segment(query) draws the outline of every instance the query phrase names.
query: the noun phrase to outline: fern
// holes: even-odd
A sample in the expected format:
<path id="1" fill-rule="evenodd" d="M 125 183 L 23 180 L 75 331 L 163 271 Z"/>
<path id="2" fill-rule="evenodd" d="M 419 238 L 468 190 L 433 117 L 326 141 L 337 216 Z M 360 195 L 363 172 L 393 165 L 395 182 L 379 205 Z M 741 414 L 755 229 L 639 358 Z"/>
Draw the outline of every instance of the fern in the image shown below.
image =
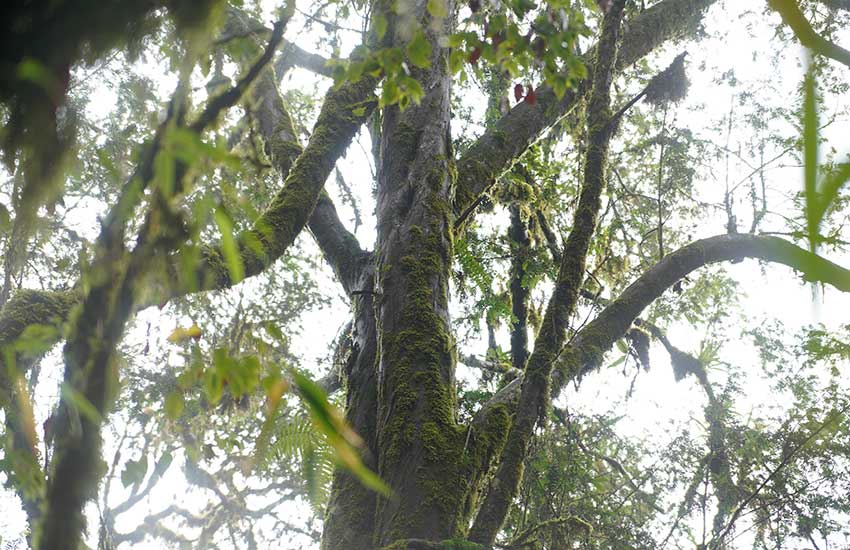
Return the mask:
<path id="1" fill-rule="evenodd" d="M 335 468 L 334 451 L 328 444 L 325 437 L 313 425 L 309 418 L 301 416 L 287 418 L 281 425 L 269 450 L 272 458 L 276 460 L 293 459 L 299 463 L 301 473 L 306 483 L 311 504 L 317 512 L 323 510 L 327 502 Z"/>

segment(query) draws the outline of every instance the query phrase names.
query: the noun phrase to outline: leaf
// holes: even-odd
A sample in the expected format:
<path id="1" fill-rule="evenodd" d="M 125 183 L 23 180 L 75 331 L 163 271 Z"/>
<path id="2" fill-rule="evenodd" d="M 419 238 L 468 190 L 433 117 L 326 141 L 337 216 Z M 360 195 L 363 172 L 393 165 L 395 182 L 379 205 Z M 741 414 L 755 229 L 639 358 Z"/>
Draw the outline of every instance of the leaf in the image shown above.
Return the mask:
<path id="1" fill-rule="evenodd" d="M 388 22 L 385 16 L 381 14 L 378 14 L 375 19 L 375 29 L 378 39 L 382 40 L 386 34 Z"/>
<path id="2" fill-rule="evenodd" d="M 147 461 L 147 457 L 143 455 L 139 460 L 135 461 L 131 460 L 126 463 L 124 468 L 121 473 L 121 482 L 125 488 L 141 483 L 147 472 L 148 463 Z"/>
<path id="3" fill-rule="evenodd" d="M 171 420 L 176 420 L 183 411 L 185 404 L 184 398 L 182 393 L 180 390 L 171 392 L 166 398 L 165 403 L 165 410 L 167 417 Z"/>
<path id="4" fill-rule="evenodd" d="M 447 17 L 448 13 L 446 4 L 444 0 L 429 0 L 427 5 L 427 9 L 430 15 L 436 18 L 443 18 Z"/>
<path id="5" fill-rule="evenodd" d="M 63 383 L 61 389 L 62 395 L 66 402 L 74 408 L 91 422 L 97 424 L 101 422 L 102 418 L 101 414 L 96 408 L 83 394 L 66 383 Z"/>
<path id="6" fill-rule="evenodd" d="M 271 436 L 278 410 L 281 404 L 282 397 L 289 389 L 289 383 L 280 376 L 280 372 L 270 375 L 261 382 L 266 394 L 266 417 L 263 423 L 255 445 L 253 462 L 255 466 L 261 462 L 262 458 L 266 453 Z"/>
<path id="7" fill-rule="evenodd" d="M 34 324 L 25 328 L 19 337 L 14 341 L 13 348 L 14 351 L 29 357 L 38 357 L 52 348 L 59 336 L 59 329 L 53 326 L 38 324 Z"/>
<path id="8" fill-rule="evenodd" d="M 165 472 L 171 464 L 173 460 L 173 456 L 171 452 L 165 451 L 161 456 L 156 462 L 154 470 L 157 477 L 161 477 Z"/>
<path id="9" fill-rule="evenodd" d="M 233 223 L 230 217 L 223 208 L 218 208 L 215 212 L 214 217 L 221 233 L 222 243 L 221 248 L 225 263 L 231 278 L 234 283 L 241 281 L 244 277 L 244 267 L 235 236 L 234 231 Z"/>
<path id="10" fill-rule="evenodd" d="M 198 340 L 202 336 L 203 332 L 198 326 L 193 324 L 193 325 L 187 328 L 178 327 L 173 330 L 171 334 L 167 337 L 167 341 L 174 343 L 180 343 L 190 339 Z"/>
<path id="11" fill-rule="evenodd" d="M 413 65 L 422 68 L 426 68 L 430 67 L 431 63 L 430 59 L 432 51 L 432 47 L 425 35 L 423 29 L 418 29 L 409 43 L 406 48 L 407 56 Z"/>
<path id="12" fill-rule="evenodd" d="M 514 96 L 516 101 L 518 102 L 523 98 L 524 94 L 524 88 L 522 84 L 516 84 L 514 87 Z"/>
<path id="13" fill-rule="evenodd" d="M 464 52 L 460 50 L 453 50 L 450 55 L 449 59 L 449 63 L 450 71 L 454 74 L 458 73 L 462 69 L 465 58 Z"/>
<path id="14" fill-rule="evenodd" d="M 391 494 L 389 487 L 373 472 L 364 465 L 357 450 L 362 444 L 362 440 L 346 422 L 338 410 L 329 403 L 323 390 L 308 378 L 294 369 L 291 373 L 302 399 L 306 404 L 314 423 L 319 431 L 323 433 L 334 450 L 337 461 L 357 477 L 365 486 L 386 496 Z"/>
<path id="15" fill-rule="evenodd" d="M 8 209 L 4 204 L 0 203 L 0 232 L 5 233 L 11 226 L 11 218 L 10 213 Z"/>
<path id="16" fill-rule="evenodd" d="M 528 85 L 524 101 L 530 105 L 535 105 L 537 101 L 536 93 L 532 87 Z"/>
<path id="17" fill-rule="evenodd" d="M 18 404 L 18 414 L 23 431 L 27 441 L 34 455 L 37 455 L 38 439 L 35 424 L 35 418 L 29 391 L 23 374 L 19 373 L 15 377 L 15 394 Z"/>

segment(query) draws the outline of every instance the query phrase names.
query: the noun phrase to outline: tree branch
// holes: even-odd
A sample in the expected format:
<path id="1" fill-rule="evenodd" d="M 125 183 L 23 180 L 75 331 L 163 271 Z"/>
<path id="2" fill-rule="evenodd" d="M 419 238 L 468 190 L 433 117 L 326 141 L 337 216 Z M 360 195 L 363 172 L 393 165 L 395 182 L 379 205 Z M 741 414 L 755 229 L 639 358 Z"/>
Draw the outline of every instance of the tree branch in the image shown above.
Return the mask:
<path id="1" fill-rule="evenodd" d="M 260 134 L 265 143 L 265 149 L 276 169 L 285 177 L 296 159 L 303 151 L 290 116 L 278 91 L 277 76 L 282 74 L 288 67 L 281 67 L 279 73 L 269 69 L 259 80 L 252 93 L 252 98 L 257 110 Z M 347 293 L 353 290 L 363 263 L 367 260 L 368 254 L 361 247 L 355 236 L 347 230 L 338 217 L 335 206 L 327 193 L 321 192 L 309 219 L 308 225 L 322 251 Z M 247 31 L 253 22 L 240 11 L 230 10 L 231 17 L 227 26 L 235 31 Z M 376 104 L 371 103 L 363 109 L 364 121 Z M 328 178 L 326 174 L 321 184 Z"/>
<path id="2" fill-rule="evenodd" d="M 537 421 L 541 417 L 548 399 L 551 371 L 564 342 L 569 318 L 575 309 L 584 275 L 587 252 L 596 228 L 606 176 L 607 158 L 612 129 L 608 123 L 611 117 L 610 92 L 617 57 L 621 23 L 625 0 L 616 0 L 603 18 L 587 114 L 588 135 L 584 166 L 584 178 L 572 229 L 565 243 L 554 292 L 550 300 L 523 379 L 517 411 L 513 420 L 494 480 L 470 531 L 470 540 L 489 546 L 493 543 L 506 517 L 521 480 L 524 462 Z"/>
<path id="3" fill-rule="evenodd" d="M 824 38 L 817 33 L 805 17 L 795 0 L 768 0 L 769 6 L 780 14 L 784 23 L 790 27 L 799 40 L 801 44 L 819 54 L 834 60 L 850 68 L 850 51 L 843 48 Z"/>
<path id="4" fill-rule="evenodd" d="M 729 261 L 739 261 L 749 258 L 786 265 L 804 274 L 804 280 L 821 282 L 830 285 L 843 292 L 850 292 L 850 271 L 778 237 L 743 234 L 726 234 L 696 241 L 668 255 L 631 284 L 620 296 L 603 309 L 597 317 L 577 333 L 570 346 L 562 353 L 557 370 L 553 376 L 553 390 L 558 391 L 569 381 L 598 367 L 604 354 L 628 329 L 641 312 L 676 282 L 690 273 L 706 265 Z"/>
<path id="5" fill-rule="evenodd" d="M 469 210 L 480 195 L 489 189 L 499 175 L 506 171 L 542 133 L 575 107 L 590 87 L 590 81 L 588 77 L 574 89 L 568 91 L 560 100 L 548 86 L 541 86 L 535 91 L 538 100 L 533 106 L 527 102 L 519 103 L 499 120 L 474 143 L 457 162 L 458 178 L 454 207 L 456 216 Z M 643 11 L 630 22 L 629 28 L 624 34 L 616 69 L 620 70 L 632 64 L 668 40 L 682 35 L 700 20 L 702 12 L 717 0 L 664 0 Z M 595 72 L 591 62 L 594 54 L 592 49 L 585 57 L 589 76 Z"/>
<path id="6" fill-rule="evenodd" d="M 182 244 L 182 235 L 175 225 L 169 201 L 184 192 L 188 167 L 178 156 L 159 156 L 159 151 L 153 150 L 152 155 L 169 163 L 170 185 L 157 185 L 152 189 L 150 206 L 138 234 L 135 247 L 129 252 L 123 237 L 129 212 L 120 212 L 126 205 L 135 206 L 141 197 L 141 190 L 156 182 L 154 177 L 140 181 L 132 178 L 124 189 L 127 204 L 119 203 L 112 208 L 97 240 L 97 253 L 87 273 L 98 275 L 88 280 L 90 286 L 68 335 L 64 350 L 65 368 L 60 405 L 56 415 L 57 431 L 49 483 L 47 487 L 43 519 L 38 527 L 34 546 L 39 549 L 72 548 L 79 546 L 85 526 L 84 506 L 93 497 L 100 480 L 101 423 L 113 401 L 117 383 L 114 351 L 135 308 L 138 284 L 151 268 L 152 260 L 159 254 L 167 254 Z M 232 89 L 212 99 L 194 123 L 186 125 L 182 114 L 181 85 L 171 103 L 177 114 L 162 131 L 184 129 L 198 134 L 217 118 L 222 111 L 235 103 L 267 64 L 288 20 L 285 13 L 265 51 Z"/>

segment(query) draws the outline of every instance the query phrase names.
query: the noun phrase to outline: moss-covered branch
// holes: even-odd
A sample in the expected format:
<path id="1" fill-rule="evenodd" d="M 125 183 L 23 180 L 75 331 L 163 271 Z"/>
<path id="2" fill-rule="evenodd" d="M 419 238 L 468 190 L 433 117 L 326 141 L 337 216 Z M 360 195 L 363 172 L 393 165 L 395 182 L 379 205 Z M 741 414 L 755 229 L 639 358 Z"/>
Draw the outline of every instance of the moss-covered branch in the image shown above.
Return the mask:
<path id="1" fill-rule="evenodd" d="M 587 110 L 588 132 L 582 187 L 572 229 L 565 243 L 554 292 L 550 299 L 523 379 L 519 401 L 497 472 L 470 532 L 470 540 L 487 545 L 493 544 L 517 492 L 522 476 L 524 463 L 535 426 L 548 401 L 551 372 L 565 340 L 569 317 L 575 309 L 584 275 L 587 252 L 596 228 L 606 176 L 608 150 L 612 129 L 608 123 L 610 119 L 610 93 L 619 43 L 621 22 L 625 0 L 616 0 L 604 17 L 598 46 L 590 98 Z"/>
<path id="2" fill-rule="evenodd" d="M 549 87 L 542 86 L 536 90 L 537 100 L 534 105 L 524 102 L 520 102 L 479 138 L 458 161 L 458 176 L 456 196 L 454 202 L 455 214 L 460 215 L 471 208 L 479 196 L 489 188 L 499 175 L 506 171 L 542 133 L 575 107 L 590 87 L 589 77 L 575 89 L 568 91 L 560 100 Z M 633 19 L 623 37 L 620 56 L 617 63 L 618 71 L 630 65 L 667 41 L 684 34 L 698 22 L 704 9 L 717 0 L 662 0 Z M 588 67 L 588 74 L 593 74 L 593 50 L 585 57 Z"/>
<path id="3" fill-rule="evenodd" d="M 730 261 L 737 262 L 747 258 L 785 265 L 801 273 L 804 280 L 827 284 L 843 292 L 850 292 L 850 269 L 846 269 L 778 237 L 743 234 L 725 234 L 696 241 L 668 255 L 631 284 L 618 298 L 608 303 L 598 316 L 578 332 L 570 345 L 562 352 L 552 375 L 552 394 L 556 395 L 571 381 L 598 368 L 605 354 L 618 340 L 626 335 L 642 311 L 678 281 L 699 268 L 712 264 Z M 505 405 L 514 408 L 519 400 L 521 378 L 518 378 L 498 392 L 483 406 L 478 416 L 484 417 L 492 407 Z"/>
<path id="4" fill-rule="evenodd" d="M 178 156 L 167 156 L 161 151 L 153 151 L 157 158 L 169 163 L 170 185 L 153 186 L 150 207 L 138 233 L 135 248 L 128 250 L 124 237 L 127 214 L 115 213 L 126 205 L 120 203 L 114 206 L 96 241 L 94 261 L 86 268 L 83 282 L 86 289 L 82 303 L 71 320 L 64 352 L 65 368 L 61 399 L 55 420 L 57 427 L 42 520 L 35 531 L 34 547 L 43 550 L 63 548 L 76 549 L 81 545 L 85 522 L 84 506 L 96 493 L 99 481 L 105 470 L 101 456 L 101 425 L 115 397 L 118 375 L 114 351 L 135 309 L 140 285 L 157 255 L 169 254 L 182 244 L 182 234 L 167 222 L 172 214 L 168 200 L 183 193 L 188 179 L 188 168 Z M 178 128 L 200 133 L 222 112 L 238 100 L 271 59 L 274 48 L 281 37 L 287 18 L 278 25 L 265 51 L 233 88 L 212 100 L 193 123 L 187 124 L 180 115 L 166 129 Z M 140 195 L 139 189 L 150 187 L 153 180 L 140 181 L 130 180 L 126 196 Z M 182 103 L 178 92 L 171 105 Z"/>
<path id="5" fill-rule="evenodd" d="M 703 239 L 690 244 L 668 255 L 631 284 L 594 319 L 578 332 L 572 343 L 563 353 L 553 380 L 553 388 L 558 390 L 575 377 L 595 369 L 601 362 L 603 355 L 616 341 L 624 335 L 638 315 L 667 289 L 693 271 L 709 264 L 753 258 L 768 262 L 786 265 L 802 273 L 805 280 L 819 282 L 830 285 L 843 292 L 850 292 L 850 271 L 778 237 L 743 234 L 730 234 Z"/>
<path id="6" fill-rule="evenodd" d="M 281 190 L 277 193 L 269 206 L 250 228 L 238 236 L 238 244 L 245 277 L 255 276 L 261 273 L 285 252 L 305 226 L 319 200 L 325 182 L 332 169 L 376 104 L 373 92 L 378 79 L 364 76 L 360 81 L 331 89 L 327 95 L 307 146 L 294 162 Z M 190 280 L 185 280 L 170 292 L 172 297 L 194 291 L 227 288 L 239 281 L 232 280 L 220 247 L 207 247 Z"/>
<path id="7" fill-rule="evenodd" d="M 287 177 L 295 161 L 304 151 L 298 140 L 294 125 L 278 90 L 277 83 L 280 74 L 288 69 L 286 65 L 279 67 L 280 73 L 270 66 L 259 78 L 251 93 L 251 99 L 260 135 L 264 141 L 265 151 L 282 177 Z M 363 264 L 368 260 L 368 254 L 361 247 L 355 236 L 347 230 L 337 216 L 336 209 L 330 197 L 319 189 L 319 197 L 309 218 L 308 225 L 328 262 L 334 270 L 347 293 L 353 290 Z M 249 31 L 256 23 L 240 10 L 230 9 L 227 26 L 231 32 L 244 33 Z M 370 92 L 364 96 L 364 107 L 357 112 L 362 112 L 363 119 L 367 118 L 375 106 L 375 101 L 370 101 Z M 280 58 L 287 57 L 285 52 Z"/>

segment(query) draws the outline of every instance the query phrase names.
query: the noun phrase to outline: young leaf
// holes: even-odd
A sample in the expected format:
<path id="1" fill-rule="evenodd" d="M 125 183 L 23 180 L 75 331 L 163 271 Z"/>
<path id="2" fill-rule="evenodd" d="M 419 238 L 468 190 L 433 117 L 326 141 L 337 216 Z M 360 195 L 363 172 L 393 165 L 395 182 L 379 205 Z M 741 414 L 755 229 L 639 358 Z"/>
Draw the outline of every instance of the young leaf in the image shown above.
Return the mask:
<path id="1" fill-rule="evenodd" d="M 430 15 L 436 18 L 443 18 L 447 17 L 448 13 L 446 4 L 444 0 L 429 0 L 427 5 L 427 9 Z"/>
<path id="2" fill-rule="evenodd" d="M 430 58 L 432 51 L 432 46 L 421 29 L 418 29 L 408 44 L 406 49 L 408 58 L 412 64 L 423 69 L 429 67 L 431 63 Z"/>
<path id="3" fill-rule="evenodd" d="M 235 282 L 240 282 L 244 277 L 244 267 L 235 236 L 234 231 L 233 223 L 229 215 L 221 208 L 215 211 L 214 217 L 221 233 L 222 243 L 222 251 L 226 265 L 231 278 Z"/>
<path id="4" fill-rule="evenodd" d="M 166 398 L 165 403 L 165 410 L 167 417 L 171 420 L 177 420 L 184 409 L 184 398 L 182 393 L 180 390 L 171 392 Z"/>

